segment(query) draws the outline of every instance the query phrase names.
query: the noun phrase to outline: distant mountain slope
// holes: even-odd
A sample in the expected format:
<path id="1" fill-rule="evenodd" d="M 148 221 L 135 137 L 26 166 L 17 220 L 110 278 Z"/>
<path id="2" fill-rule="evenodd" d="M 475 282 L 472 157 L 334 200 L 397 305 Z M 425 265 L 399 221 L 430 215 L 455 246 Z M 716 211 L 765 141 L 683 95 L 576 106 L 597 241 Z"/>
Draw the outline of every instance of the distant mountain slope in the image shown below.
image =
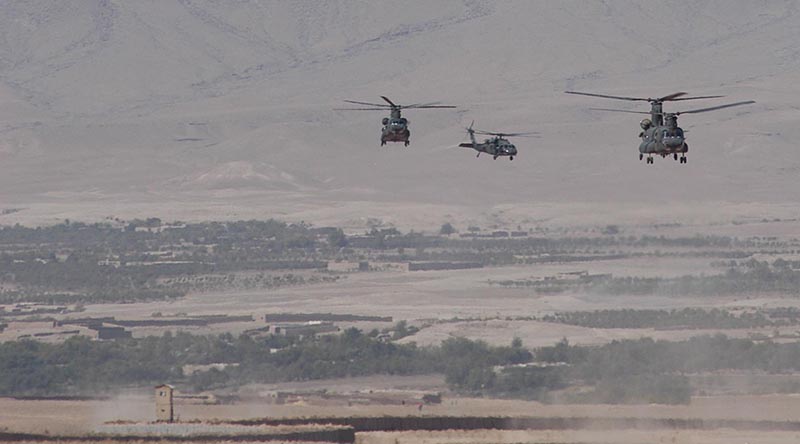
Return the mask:
<path id="1" fill-rule="evenodd" d="M 671 2 L 601 1 L 454 1 L 418 2 L 153 0 L 147 1 L 95 0 L 75 1 L 11 0 L 0 2 L 0 200 L 24 203 L 89 193 L 122 202 L 129 197 L 152 202 L 206 198 L 208 190 L 226 190 L 225 202 L 236 203 L 236 192 L 313 193 L 323 200 L 441 203 L 483 207 L 500 204 L 542 202 L 668 203 L 673 201 L 796 202 L 800 197 L 799 174 L 800 20 L 797 1 L 681 0 Z M 563 95 L 565 88 L 647 97 L 679 91 L 728 95 L 727 101 L 755 99 L 758 105 L 680 118 L 689 135 L 689 165 L 659 160 L 651 167 L 637 160 L 637 116 L 588 111 L 591 106 L 646 110 L 647 106 Z M 381 94 L 403 103 L 440 100 L 460 106 L 458 110 L 406 112 L 411 122 L 412 146 L 378 146 L 381 113 L 331 111 L 346 99 L 376 101 Z M 542 138 L 517 140 L 520 155 L 512 162 L 475 157 L 454 147 L 464 139 L 463 127 L 475 118 L 477 128 L 542 132 Z M 689 109 L 723 101 L 670 104 L 668 110 Z"/>

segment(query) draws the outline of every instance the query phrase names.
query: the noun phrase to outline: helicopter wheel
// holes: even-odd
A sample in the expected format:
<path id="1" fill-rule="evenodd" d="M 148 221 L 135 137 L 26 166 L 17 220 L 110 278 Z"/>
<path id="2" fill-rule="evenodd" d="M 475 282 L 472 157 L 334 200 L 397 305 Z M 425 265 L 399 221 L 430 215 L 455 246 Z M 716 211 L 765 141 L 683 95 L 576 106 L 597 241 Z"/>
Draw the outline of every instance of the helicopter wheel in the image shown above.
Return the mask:
<path id="1" fill-rule="evenodd" d="M 509 156 L 509 160 L 512 161 L 513 161 L 514 157 L 515 156 Z"/>
<path id="2" fill-rule="evenodd" d="M 680 163 L 686 164 L 688 160 L 685 156 L 682 156 L 680 159 Z"/>
<path id="3" fill-rule="evenodd" d="M 497 160 L 498 156 L 493 156 L 493 159 L 496 160 Z"/>
<path id="4" fill-rule="evenodd" d="M 407 140 L 407 141 L 404 142 L 404 146 L 408 147 L 410 143 L 411 142 Z"/>
<path id="5" fill-rule="evenodd" d="M 673 159 L 677 161 L 678 159 L 678 154 L 676 153 L 674 153 L 673 157 L 675 158 Z M 683 162 L 681 159 L 681 163 Z"/>
<path id="6" fill-rule="evenodd" d="M 381 140 L 381 146 L 382 146 L 386 145 L 386 141 L 385 140 Z"/>
<path id="7" fill-rule="evenodd" d="M 640 153 L 639 158 L 640 162 L 643 158 L 643 154 Z"/>

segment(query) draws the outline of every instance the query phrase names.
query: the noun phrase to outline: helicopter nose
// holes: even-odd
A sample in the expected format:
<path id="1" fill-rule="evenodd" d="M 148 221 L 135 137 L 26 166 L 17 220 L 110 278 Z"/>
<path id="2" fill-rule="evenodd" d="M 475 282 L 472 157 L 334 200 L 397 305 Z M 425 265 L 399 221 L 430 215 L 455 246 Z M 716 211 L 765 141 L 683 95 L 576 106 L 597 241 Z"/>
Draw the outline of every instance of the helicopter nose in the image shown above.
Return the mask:
<path id="1" fill-rule="evenodd" d="M 517 150 L 514 145 L 510 146 L 507 149 L 508 154 L 512 155 L 516 155 L 517 154 Z"/>
<path id="2" fill-rule="evenodd" d="M 664 145 L 670 148 L 677 148 L 683 145 L 684 141 L 682 137 L 665 137 L 663 140 Z"/>

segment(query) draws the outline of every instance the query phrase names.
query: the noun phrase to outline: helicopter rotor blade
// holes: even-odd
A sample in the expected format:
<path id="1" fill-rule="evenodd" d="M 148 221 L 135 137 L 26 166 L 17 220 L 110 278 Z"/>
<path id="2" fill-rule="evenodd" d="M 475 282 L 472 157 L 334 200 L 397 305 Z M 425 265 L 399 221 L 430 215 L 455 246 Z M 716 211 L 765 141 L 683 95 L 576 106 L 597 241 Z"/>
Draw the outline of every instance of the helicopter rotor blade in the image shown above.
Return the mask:
<path id="1" fill-rule="evenodd" d="M 501 136 L 506 137 L 539 137 L 539 133 L 537 132 L 523 132 L 521 133 L 499 133 Z"/>
<path id="2" fill-rule="evenodd" d="M 388 108 L 388 106 L 384 104 L 380 104 L 365 102 L 356 101 L 348 100 L 344 100 L 344 102 L 361 105 L 363 105 L 375 107 L 379 107 Z"/>
<path id="3" fill-rule="evenodd" d="M 690 100 L 705 99 L 722 98 L 726 96 L 720 95 L 715 95 L 713 96 L 703 96 L 683 97 L 671 99 L 669 100 L 674 101 L 681 101 Z"/>
<path id="4" fill-rule="evenodd" d="M 651 99 L 645 98 L 632 97 L 616 96 L 600 94 L 582 92 L 570 91 L 565 91 L 566 94 L 582 95 L 587 96 L 605 98 L 621 100 L 634 101 L 651 101 Z"/>
<path id="5" fill-rule="evenodd" d="M 448 105 L 423 105 L 419 106 L 404 106 L 400 108 L 407 109 L 431 109 L 452 108 L 456 108 L 456 106 Z"/>
<path id="6" fill-rule="evenodd" d="M 442 102 L 437 101 L 437 102 L 422 103 L 418 103 L 409 105 L 399 105 L 399 107 L 404 108 L 412 108 L 430 106 L 434 105 L 438 105 Z"/>
<path id="7" fill-rule="evenodd" d="M 498 137 L 505 138 L 515 137 L 516 138 L 541 138 L 541 136 L 540 135 L 532 134 L 519 134 L 513 133 L 509 134 L 503 133 L 502 134 L 498 134 Z"/>
<path id="8" fill-rule="evenodd" d="M 381 96 L 382 99 L 387 102 L 390 106 L 394 108 L 398 107 L 398 106 L 385 96 Z"/>
<path id="9" fill-rule="evenodd" d="M 385 111 L 388 109 L 384 107 L 380 108 L 335 108 L 332 110 L 341 111 Z"/>
<path id="10" fill-rule="evenodd" d="M 641 111 L 623 110 L 618 109 L 598 108 L 589 108 L 589 110 L 597 111 L 618 112 L 625 113 L 642 114 L 646 114 L 648 115 L 652 113 L 648 112 Z"/>
<path id="11" fill-rule="evenodd" d="M 650 101 L 662 102 L 665 101 L 671 101 L 676 100 L 676 98 L 689 94 L 685 92 L 678 92 L 656 99 L 651 99 Z"/>
<path id="12" fill-rule="evenodd" d="M 669 101 L 679 101 L 703 99 L 719 98 L 725 96 L 706 96 L 682 97 L 689 93 L 683 92 L 677 92 L 656 99 L 650 98 L 616 96 L 601 94 L 590 93 L 571 91 L 564 91 L 568 94 L 573 94 L 612 99 L 632 101 L 645 101 L 655 103 Z"/>
<path id="13" fill-rule="evenodd" d="M 495 136 L 502 137 L 536 137 L 540 134 L 537 132 L 525 132 L 509 133 L 491 132 L 480 130 L 471 130 L 476 134 Z"/>
<path id="14" fill-rule="evenodd" d="M 344 100 L 344 102 L 371 107 L 384 110 L 391 109 L 407 109 L 411 108 L 415 109 L 438 108 L 456 108 L 456 106 L 446 105 L 439 105 L 440 102 L 421 103 L 409 105 L 397 105 L 385 96 L 380 96 L 389 104 L 384 104 L 367 102 L 348 100 Z"/>
<path id="15" fill-rule="evenodd" d="M 706 108 L 684 111 L 674 113 L 675 115 L 688 114 L 699 113 L 728 108 L 737 106 L 746 105 L 752 104 L 757 102 L 751 100 L 749 101 L 745 101 L 733 103 Z"/>

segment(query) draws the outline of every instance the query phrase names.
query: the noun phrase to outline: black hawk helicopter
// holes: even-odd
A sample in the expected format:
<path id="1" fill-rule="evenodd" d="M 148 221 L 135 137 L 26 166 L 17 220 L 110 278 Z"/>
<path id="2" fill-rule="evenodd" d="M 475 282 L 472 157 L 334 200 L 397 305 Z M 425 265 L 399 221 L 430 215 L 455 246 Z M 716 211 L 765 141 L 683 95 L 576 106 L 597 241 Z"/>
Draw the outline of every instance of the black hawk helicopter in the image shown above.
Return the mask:
<path id="1" fill-rule="evenodd" d="M 409 121 L 405 118 L 401 116 L 401 110 L 406 109 L 424 109 L 447 108 L 456 108 L 455 106 L 445 105 L 439 105 L 438 102 L 414 104 L 410 105 L 397 105 L 385 96 L 380 96 L 388 104 L 380 104 L 348 100 L 344 102 L 355 104 L 369 106 L 369 108 L 340 108 L 336 110 L 372 111 L 376 110 L 383 111 L 390 110 L 390 116 L 383 118 L 382 123 L 383 125 L 381 135 L 381 147 L 388 142 L 403 142 L 406 147 L 410 144 L 410 138 Z"/>
<path id="2" fill-rule="evenodd" d="M 675 93 L 656 99 L 650 98 L 624 97 L 572 91 L 566 91 L 564 93 L 620 100 L 635 101 L 646 101 L 651 103 L 651 112 L 598 108 L 590 108 L 594 110 L 643 114 L 650 114 L 650 119 L 644 118 L 640 123 L 642 130 L 639 135 L 642 140 L 639 147 L 639 159 L 642 160 L 647 155 L 646 163 L 653 164 L 655 154 L 664 158 L 671 154 L 675 160 L 683 164 L 687 163 L 686 153 L 688 152 L 688 145 L 685 140 L 685 131 L 678 126 L 677 119 L 679 115 L 699 113 L 755 103 L 755 101 L 745 101 L 698 109 L 668 113 L 663 112 L 663 102 L 670 101 L 679 101 L 720 98 L 725 96 L 707 96 L 683 97 L 688 93 L 682 92 Z"/>
<path id="3" fill-rule="evenodd" d="M 502 156 L 508 156 L 509 160 L 513 160 L 515 155 L 517 155 L 517 150 L 514 144 L 507 140 L 506 137 L 535 137 L 536 132 L 518 133 L 505 133 L 491 132 L 473 129 L 474 120 L 468 129 L 466 128 L 472 143 L 461 143 L 458 147 L 472 148 L 478 152 L 477 156 L 478 158 L 482 152 L 492 156 L 494 160 Z M 493 136 L 492 138 L 488 138 L 482 143 L 476 142 L 475 134 Z"/>

